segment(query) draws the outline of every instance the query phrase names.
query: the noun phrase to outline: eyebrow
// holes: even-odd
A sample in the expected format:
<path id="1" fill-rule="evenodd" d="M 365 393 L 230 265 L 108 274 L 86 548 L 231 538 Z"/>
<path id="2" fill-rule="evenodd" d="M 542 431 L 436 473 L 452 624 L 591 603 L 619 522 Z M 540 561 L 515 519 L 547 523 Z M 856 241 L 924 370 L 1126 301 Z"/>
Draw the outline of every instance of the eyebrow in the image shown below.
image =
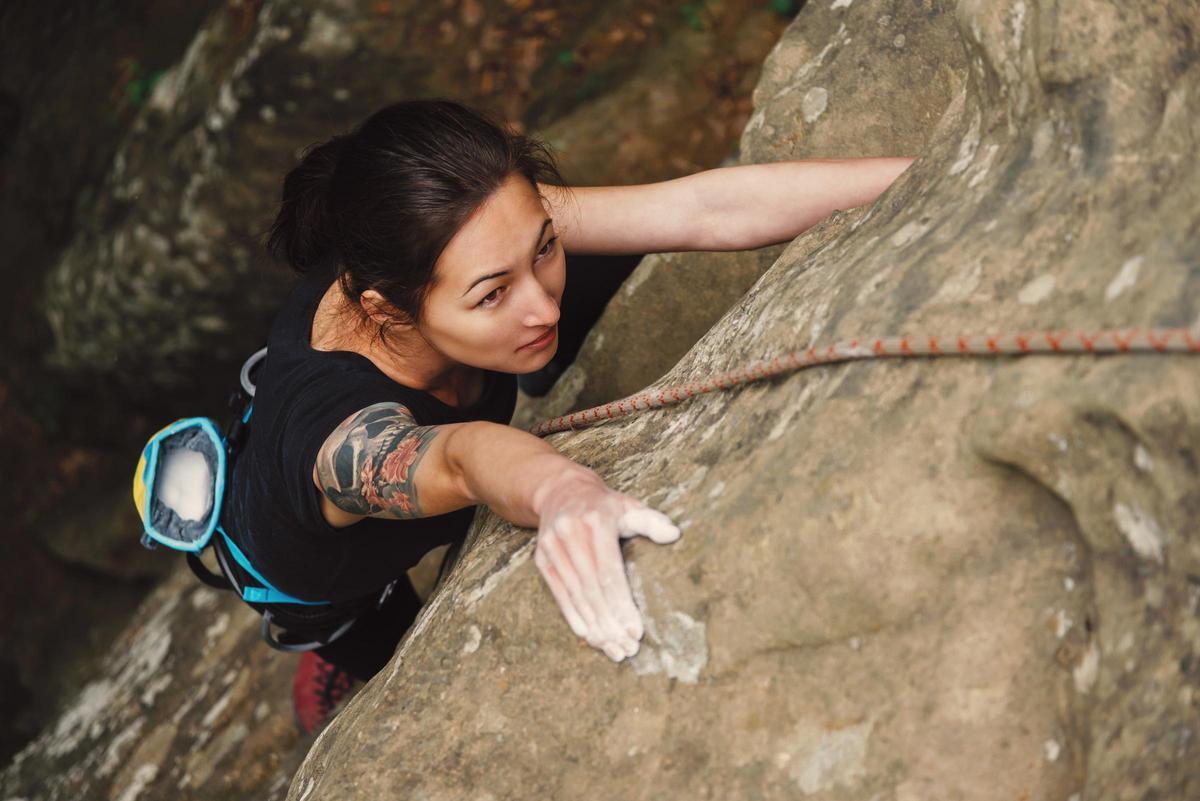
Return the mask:
<path id="1" fill-rule="evenodd" d="M 497 272 L 488 274 L 475 279 L 462 296 L 464 297 L 479 284 L 490 279 L 506 275 L 510 272 L 508 269 Z M 536 249 L 544 234 L 546 227 L 553 221 L 548 217 L 544 219 L 532 246 Z"/>

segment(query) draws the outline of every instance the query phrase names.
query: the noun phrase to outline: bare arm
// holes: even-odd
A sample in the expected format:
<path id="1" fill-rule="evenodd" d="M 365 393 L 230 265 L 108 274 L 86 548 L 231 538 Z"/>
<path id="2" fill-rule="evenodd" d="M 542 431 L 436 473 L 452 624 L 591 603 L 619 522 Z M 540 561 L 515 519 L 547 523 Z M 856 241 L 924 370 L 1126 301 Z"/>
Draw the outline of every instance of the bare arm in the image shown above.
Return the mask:
<path id="1" fill-rule="evenodd" d="M 705 171 L 694 176 L 704 208 L 709 249 L 713 251 L 742 251 L 791 241 L 835 211 L 849 209 L 874 201 L 913 162 L 912 158 L 813 158 L 806 161 L 773 162 L 768 164 L 744 164 Z"/>
<path id="2" fill-rule="evenodd" d="M 431 516 L 482 503 L 515 524 L 538 529 L 534 561 L 572 631 L 617 662 L 636 653 L 644 628 L 625 575 L 619 539 L 642 534 L 661 544 L 673 542 L 681 533 L 668 517 L 632 497 L 608 488 L 595 472 L 564 457 L 546 442 L 520 429 L 484 421 L 438 426 L 419 426 L 403 404 L 382 402 L 349 416 L 325 441 L 314 464 L 313 479 L 322 494 L 323 511 L 332 526 L 346 526 L 366 516 L 395 519 Z"/>
<path id="3" fill-rule="evenodd" d="M 567 188 L 538 183 L 538 189 L 546 199 L 564 250 L 568 253 L 593 254 L 635 254 L 665 252 L 748 250 L 789 241 L 834 211 L 873 202 L 915 159 L 907 157 L 869 157 L 841 159 L 813 159 L 715 168 L 669 180 L 649 184 Z"/>
<path id="4" fill-rule="evenodd" d="M 322 493 L 322 511 L 330 524 L 341 528 L 367 516 L 386 519 L 406 519 L 439 515 L 472 505 L 487 504 L 498 514 L 519 525 L 536 528 L 539 519 L 535 502 L 535 489 L 551 477 L 566 473 L 589 474 L 596 483 L 603 483 L 593 472 L 556 452 L 552 446 L 531 434 L 511 427 L 482 421 L 434 426 L 418 426 L 410 411 L 400 403 L 379 403 L 348 416 L 331 434 L 319 450 L 313 471 L 313 481 Z"/>
<path id="5" fill-rule="evenodd" d="M 713 169 L 690 176 L 703 208 L 704 230 L 709 238 L 704 249 L 718 251 L 738 251 L 788 242 L 836 210 L 843 210 L 874 202 L 915 159 L 907 157 L 869 157 L 841 159 L 815 159 L 741 165 Z"/>
<path id="6" fill-rule="evenodd" d="M 621 255 L 702 250 L 706 241 L 704 226 L 706 222 L 694 184 L 694 175 L 648 184 L 566 188 L 538 183 L 538 189 L 546 199 L 563 249 L 569 254 L 596 254 Z"/>

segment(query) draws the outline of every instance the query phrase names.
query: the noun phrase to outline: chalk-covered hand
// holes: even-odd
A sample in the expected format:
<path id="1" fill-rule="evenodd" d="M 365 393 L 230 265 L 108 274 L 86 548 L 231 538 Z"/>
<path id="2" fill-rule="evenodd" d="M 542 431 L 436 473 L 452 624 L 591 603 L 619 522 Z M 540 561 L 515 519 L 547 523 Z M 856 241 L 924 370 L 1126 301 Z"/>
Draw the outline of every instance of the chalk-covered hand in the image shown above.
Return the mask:
<path id="1" fill-rule="evenodd" d="M 617 662 L 636 653 L 644 630 L 641 615 L 632 597 L 618 540 L 641 534 L 660 544 L 674 542 L 680 535 L 680 529 L 664 514 L 649 507 L 637 499 L 611 489 L 591 471 L 571 471 L 551 479 L 538 488 L 538 532 L 534 560 L 570 627 L 576 634 Z"/>

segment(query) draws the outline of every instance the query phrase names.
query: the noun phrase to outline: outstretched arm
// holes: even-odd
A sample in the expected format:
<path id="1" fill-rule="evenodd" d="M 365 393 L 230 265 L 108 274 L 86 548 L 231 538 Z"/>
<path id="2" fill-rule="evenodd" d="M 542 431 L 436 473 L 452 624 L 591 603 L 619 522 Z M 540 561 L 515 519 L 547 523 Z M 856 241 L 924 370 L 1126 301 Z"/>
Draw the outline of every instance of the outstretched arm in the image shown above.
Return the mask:
<path id="1" fill-rule="evenodd" d="M 906 157 L 881 157 L 877 158 L 821 159 L 741 165 L 711 170 L 693 176 L 704 207 L 710 241 L 709 250 L 728 251 L 752 249 L 789 241 L 836 210 L 845 210 L 874 201 L 915 159 Z"/>
<path id="2" fill-rule="evenodd" d="M 330 525 L 340 529 L 366 516 L 388 519 L 406 519 L 438 515 L 468 506 L 483 504 L 514 524 L 538 528 L 534 561 L 572 631 L 617 662 L 636 653 L 644 628 L 625 574 L 619 540 L 641 534 L 663 545 L 677 539 L 681 532 L 666 515 L 625 494 L 609 489 L 597 473 L 557 452 L 549 443 L 517 428 L 483 421 L 421 427 L 404 405 L 395 402 L 373 404 L 347 417 L 324 442 L 313 467 L 313 481 L 322 494 L 322 511 Z"/>
<path id="3" fill-rule="evenodd" d="M 634 254 L 664 252 L 747 250 L 788 241 L 836 210 L 851 208 L 875 200 L 912 162 L 913 158 L 817 159 L 731 166 L 713 169 L 665 181 L 641 185 L 563 188 L 539 183 L 538 188 L 548 202 L 565 252 L 578 254 Z"/>

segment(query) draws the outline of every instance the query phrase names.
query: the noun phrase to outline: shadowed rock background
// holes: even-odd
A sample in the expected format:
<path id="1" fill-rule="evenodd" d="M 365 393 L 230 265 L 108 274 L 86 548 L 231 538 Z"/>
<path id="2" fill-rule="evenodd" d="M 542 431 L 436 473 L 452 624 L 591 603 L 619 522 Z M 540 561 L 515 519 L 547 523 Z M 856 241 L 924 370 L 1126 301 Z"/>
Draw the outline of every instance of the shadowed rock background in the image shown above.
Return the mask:
<path id="1" fill-rule="evenodd" d="M 286 662 L 257 643 L 252 614 L 177 574 L 149 597 L 92 680 L 0 779 L 5 797 L 281 797 L 292 798 L 726 797 L 906 800 L 922 798 L 1183 799 L 1200 795 L 1196 742 L 1200 669 L 1200 370 L 1191 356 L 883 360 L 818 368 L 550 439 L 558 449 L 680 522 L 685 535 L 670 547 L 630 541 L 627 570 L 648 629 L 638 656 L 618 665 L 574 638 L 532 564 L 530 535 L 481 508 L 469 544 L 390 663 L 311 744 L 296 740 L 286 720 Z M 749 253 L 655 255 L 642 260 L 550 397 L 521 403 L 520 425 L 651 387 L 671 385 L 797 348 L 872 335 L 1141 326 L 1200 326 L 1200 184 L 1193 158 L 1200 136 L 1200 16 L 1188 0 L 1139 2 L 821 0 L 804 6 L 764 62 L 742 132 L 739 161 L 905 154 L 921 157 L 872 207 L 835 214 L 788 245 Z M 168 358 L 154 380 L 172 382 Z"/>

